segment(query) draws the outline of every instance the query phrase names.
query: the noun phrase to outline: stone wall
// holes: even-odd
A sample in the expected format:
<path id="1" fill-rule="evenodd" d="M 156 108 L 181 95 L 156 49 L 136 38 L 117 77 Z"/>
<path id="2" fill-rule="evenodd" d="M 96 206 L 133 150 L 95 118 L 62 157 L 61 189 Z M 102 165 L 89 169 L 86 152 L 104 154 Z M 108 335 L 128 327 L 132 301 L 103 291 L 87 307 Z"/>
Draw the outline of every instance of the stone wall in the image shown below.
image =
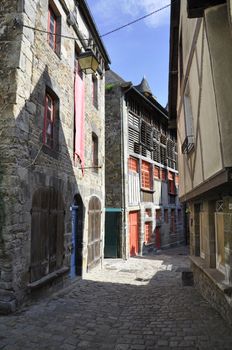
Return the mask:
<path id="1" fill-rule="evenodd" d="M 232 306 L 231 308 L 232 297 L 231 290 L 227 290 L 221 287 L 215 280 L 211 278 L 205 273 L 203 269 L 198 266 L 194 263 L 192 263 L 192 269 L 194 277 L 194 285 L 198 288 L 200 292 L 203 296 L 222 316 L 231 326 L 232 324 Z"/>
<path id="2" fill-rule="evenodd" d="M 121 96 L 122 94 L 120 85 L 115 84 L 106 84 L 106 92 L 105 96 L 106 102 L 106 107 L 105 114 L 106 112 L 105 133 L 105 142 L 106 172 L 106 207 L 123 208 L 122 197 L 122 188 L 123 184 L 122 171 L 123 171 L 121 141 L 122 134 L 121 133 L 122 125 L 120 105 L 121 103 Z"/>
<path id="3" fill-rule="evenodd" d="M 65 232 L 64 265 L 70 266 L 71 217 L 70 208 L 75 194 L 80 193 L 87 213 L 89 199 L 93 195 L 98 196 L 104 208 L 104 136 L 105 132 L 104 121 L 104 75 L 97 74 L 99 85 L 99 109 L 94 108 L 92 101 L 92 78 L 88 75 L 84 76 L 85 88 L 85 169 L 83 175 L 80 164 L 74 164 L 73 157 L 74 103 L 73 95 L 74 87 L 74 68 L 75 40 L 61 38 L 60 57 L 53 51 L 47 41 L 47 35 L 18 25 L 13 31 L 13 18 L 16 17 L 24 23 L 33 27 L 47 29 L 47 23 L 48 1 L 38 0 L 23 1 L 1 1 L 0 27 L 0 60 L 1 64 L 0 75 L 0 108 L 1 120 L 0 131 L 1 135 L 0 150 L 0 190 L 1 194 L 0 213 L 0 307 L 12 312 L 18 303 L 25 299 L 28 289 L 30 265 L 31 223 L 32 194 L 39 188 L 52 187 L 58 190 L 62 194 L 65 205 Z M 44 105 L 46 88 L 51 89 L 59 99 L 59 106 L 58 125 L 59 140 L 57 148 L 52 151 L 43 145 L 42 135 L 44 116 Z M 67 24 L 67 15 L 60 1 L 54 1 L 61 16 L 61 26 L 62 34 L 72 37 L 77 37 L 74 29 Z M 92 169 L 92 131 L 98 136 L 98 156 L 100 169 Z M 84 222 L 83 247 L 83 273 L 87 266 L 88 215 L 85 215 Z M 104 237 L 104 214 L 102 214 L 101 233 Z M 20 14 L 16 9 L 23 10 Z M 76 44 L 81 44 L 77 39 Z"/>

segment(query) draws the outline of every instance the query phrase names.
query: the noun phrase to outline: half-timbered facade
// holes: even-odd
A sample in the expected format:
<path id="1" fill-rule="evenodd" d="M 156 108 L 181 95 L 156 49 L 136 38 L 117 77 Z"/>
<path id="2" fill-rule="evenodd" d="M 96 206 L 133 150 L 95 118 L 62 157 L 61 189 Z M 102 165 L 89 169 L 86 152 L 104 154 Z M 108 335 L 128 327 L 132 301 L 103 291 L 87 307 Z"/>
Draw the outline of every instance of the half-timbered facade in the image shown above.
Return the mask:
<path id="1" fill-rule="evenodd" d="M 0 311 L 11 312 L 32 293 L 45 286 L 56 288 L 77 275 L 81 275 L 101 263 L 103 256 L 104 226 L 104 150 L 105 110 L 104 103 L 105 79 L 104 75 L 109 63 L 109 58 L 101 40 L 88 7 L 85 1 L 63 0 L 2 0 L 1 4 L 0 27 L 0 61 L 1 65 L 0 80 L 0 111 L 1 119 L 0 132 L 1 136 L 0 145 Z M 99 67 L 95 73 L 87 74 L 80 70 L 79 58 L 81 53 L 85 52 L 91 47 L 99 63 Z"/>
<path id="2" fill-rule="evenodd" d="M 188 217 L 190 236 L 190 251 L 195 284 L 200 290 L 206 299 L 232 324 L 232 225 L 232 198 L 231 193 L 232 165 L 231 140 L 232 126 L 231 112 L 232 108 L 231 90 L 232 86 L 232 57 L 231 0 L 201 1 L 190 0 L 186 1 L 177 1 L 171 4 L 171 22 L 169 99 L 170 127 L 177 128 L 178 138 L 178 147 L 179 169 L 181 181 L 179 191 L 180 201 L 187 204 Z"/>
<path id="3" fill-rule="evenodd" d="M 168 130 L 168 121 L 167 112 L 154 98 L 145 79 L 137 86 L 127 83 L 112 71 L 107 71 L 106 76 L 106 221 L 105 256 L 121 256 L 126 257 L 146 253 L 150 250 L 163 248 L 183 242 L 183 212 L 178 200 L 178 192 L 179 180 L 177 166 L 176 134 Z M 112 224 L 113 220 L 117 224 L 112 231 Z"/>

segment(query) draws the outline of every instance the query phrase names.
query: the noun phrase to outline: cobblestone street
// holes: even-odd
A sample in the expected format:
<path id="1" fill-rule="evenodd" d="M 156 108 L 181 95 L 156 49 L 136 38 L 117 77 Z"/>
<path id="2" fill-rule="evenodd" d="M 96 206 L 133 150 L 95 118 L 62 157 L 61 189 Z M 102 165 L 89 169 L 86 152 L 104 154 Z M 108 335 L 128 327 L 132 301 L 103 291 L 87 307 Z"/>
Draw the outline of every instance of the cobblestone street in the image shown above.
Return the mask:
<path id="1" fill-rule="evenodd" d="M 103 270 L 91 272 L 85 280 L 77 281 L 70 287 L 57 294 L 22 309 L 13 315 L 0 317 L 0 349 L 9 350 L 31 350 L 60 349 L 67 350 L 82 349 L 95 350 L 99 349 L 106 350 L 196 349 L 232 349 L 232 331 L 220 316 L 201 297 L 194 287 L 188 286 L 182 286 L 181 273 L 188 266 L 189 262 L 184 247 L 165 251 L 155 256 L 132 258 L 128 261 L 118 260 L 105 260 Z"/>

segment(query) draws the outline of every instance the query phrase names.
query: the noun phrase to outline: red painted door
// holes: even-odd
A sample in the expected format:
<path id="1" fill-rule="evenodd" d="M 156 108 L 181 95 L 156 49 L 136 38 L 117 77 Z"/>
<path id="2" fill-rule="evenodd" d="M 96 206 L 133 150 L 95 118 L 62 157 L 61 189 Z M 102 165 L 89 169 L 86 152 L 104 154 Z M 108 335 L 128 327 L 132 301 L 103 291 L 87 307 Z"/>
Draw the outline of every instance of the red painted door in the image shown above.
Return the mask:
<path id="1" fill-rule="evenodd" d="M 139 212 L 130 212 L 129 215 L 129 223 L 130 241 L 130 256 L 134 256 L 138 254 L 138 226 Z"/>
<path id="2" fill-rule="evenodd" d="M 156 248 L 159 249 L 160 249 L 161 244 L 160 229 L 159 227 L 156 227 L 155 231 L 156 235 Z"/>

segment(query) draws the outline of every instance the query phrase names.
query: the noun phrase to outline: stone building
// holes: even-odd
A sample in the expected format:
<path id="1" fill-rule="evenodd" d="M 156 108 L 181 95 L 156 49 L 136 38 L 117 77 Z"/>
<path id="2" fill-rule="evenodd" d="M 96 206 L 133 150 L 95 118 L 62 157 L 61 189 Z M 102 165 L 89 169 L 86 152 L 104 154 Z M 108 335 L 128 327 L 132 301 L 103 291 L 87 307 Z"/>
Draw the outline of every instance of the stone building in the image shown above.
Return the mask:
<path id="1" fill-rule="evenodd" d="M 231 95 L 232 85 L 232 43 L 231 20 L 231 1 L 199 1 L 189 0 L 172 2 L 171 9 L 170 71 L 169 90 L 170 127 L 177 128 L 180 181 L 179 193 L 181 202 L 188 204 L 190 237 L 191 257 L 195 283 L 206 298 L 232 324 L 232 190 L 231 182 L 232 176 L 232 138 L 232 121 L 231 117 L 232 103 Z"/>
<path id="2" fill-rule="evenodd" d="M 14 311 L 17 306 L 41 287 L 47 285 L 51 287 L 62 285 L 76 275 L 80 275 L 101 262 L 102 257 L 104 236 L 105 177 L 104 162 L 105 146 L 104 142 L 105 126 L 104 116 L 105 112 L 105 71 L 108 67 L 109 59 L 99 35 L 88 7 L 85 1 L 63 0 L 2 0 L 0 4 L 0 147 L 0 310 L 4 312 Z M 95 74 L 86 74 L 80 68 L 80 56 L 87 51 L 89 45 L 100 64 Z"/>
<path id="3" fill-rule="evenodd" d="M 178 200 L 178 190 L 179 182 L 177 166 L 176 139 L 176 133 L 168 131 L 168 121 L 167 110 L 160 105 L 153 96 L 145 78 L 138 86 L 125 81 L 112 71 L 106 71 L 106 78 L 106 191 L 105 257 L 120 257 L 127 258 L 134 255 L 144 254 L 155 249 L 164 248 L 184 241 L 183 228 L 183 212 Z"/>

